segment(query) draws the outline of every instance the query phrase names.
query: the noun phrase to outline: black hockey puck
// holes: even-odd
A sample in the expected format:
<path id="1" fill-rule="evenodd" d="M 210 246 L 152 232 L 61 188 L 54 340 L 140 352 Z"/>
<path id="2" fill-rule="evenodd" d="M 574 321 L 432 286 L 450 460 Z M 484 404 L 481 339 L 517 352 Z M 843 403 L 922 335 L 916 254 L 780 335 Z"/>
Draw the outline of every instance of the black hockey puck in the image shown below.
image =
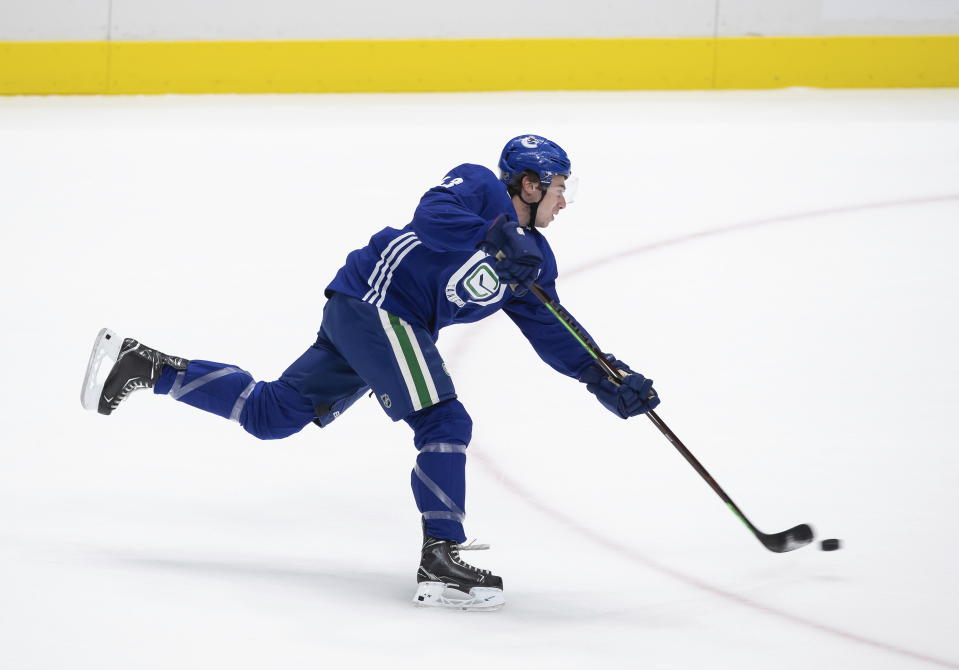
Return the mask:
<path id="1" fill-rule="evenodd" d="M 834 551 L 840 549 L 841 544 L 839 539 L 831 538 L 833 539 L 825 539 L 821 541 L 821 550 L 826 551 Z"/>

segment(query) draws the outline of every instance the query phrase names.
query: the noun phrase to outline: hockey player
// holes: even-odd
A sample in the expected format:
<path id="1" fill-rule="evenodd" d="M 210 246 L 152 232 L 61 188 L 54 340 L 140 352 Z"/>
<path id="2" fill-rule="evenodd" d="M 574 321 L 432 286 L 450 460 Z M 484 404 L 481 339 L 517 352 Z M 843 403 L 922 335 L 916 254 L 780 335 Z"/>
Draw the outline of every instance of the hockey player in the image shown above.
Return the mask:
<path id="1" fill-rule="evenodd" d="M 104 328 L 95 341 L 82 392 L 83 406 L 108 416 L 134 390 L 145 388 L 237 422 L 258 439 L 287 438 L 311 422 L 326 427 L 370 390 L 392 421 L 404 420 L 412 429 L 417 455 L 411 478 L 414 499 L 421 514 L 424 535 L 414 603 L 471 610 L 499 609 L 504 603 L 501 578 L 465 562 L 458 556 L 465 540 L 465 460 L 473 426 L 435 344 L 440 329 L 454 323 L 475 322 L 503 309 L 519 328 L 541 358 L 558 372 L 579 380 L 608 409 L 623 419 L 652 410 L 659 402 L 650 381 L 610 356 L 614 366 L 628 374 L 620 384 L 609 380 L 559 321 L 527 290 L 535 280 L 556 302 L 557 264 L 543 230 L 567 204 L 566 191 L 572 163 L 559 145 L 539 135 L 524 135 L 511 139 L 500 154 L 499 177 L 485 167 L 465 163 L 448 172 L 440 184 L 425 192 L 409 224 L 401 229 L 387 227 L 374 235 L 366 246 L 351 252 L 325 291 L 327 299 L 317 340 L 274 382 L 255 381 L 249 373 L 233 365 L 166 355 Z M 102 383 L 98 372 L 105 360 L 113 364 Z"/>

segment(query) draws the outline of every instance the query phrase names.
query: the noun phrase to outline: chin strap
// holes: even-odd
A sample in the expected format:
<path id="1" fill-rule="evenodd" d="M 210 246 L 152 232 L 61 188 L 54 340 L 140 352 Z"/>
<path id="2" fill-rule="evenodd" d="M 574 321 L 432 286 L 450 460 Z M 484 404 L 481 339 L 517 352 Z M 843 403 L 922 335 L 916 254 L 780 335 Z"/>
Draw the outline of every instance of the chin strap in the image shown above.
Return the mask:
<path id="1" fill-rule="evenodd" d="M 535 224 L 538 207 L 545 197 L 547 191 L 540 186 L 541 195 L 539 200 L 535 202 L 527 202 L 523 197 L 522 193 L 519 194 L 520 200 L 530 208 L 530 218 L 527 225 L 531 228 L 535 228 Z"/>

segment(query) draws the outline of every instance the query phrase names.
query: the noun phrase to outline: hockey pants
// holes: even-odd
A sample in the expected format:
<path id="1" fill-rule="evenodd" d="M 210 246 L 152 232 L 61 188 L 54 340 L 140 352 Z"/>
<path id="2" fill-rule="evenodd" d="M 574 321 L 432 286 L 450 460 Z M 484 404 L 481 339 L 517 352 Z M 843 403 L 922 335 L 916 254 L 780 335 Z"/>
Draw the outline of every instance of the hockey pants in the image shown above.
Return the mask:
<path id="1" fill-rule="evenodd" d="M 434 537 L 464 542 L 466 448 L 471 438 L 472 422 L 466 410 L 456 398 L 441 359 L 427 333 L 368 304 L 345 296 L 334 295 L 324 311 L 324 321 L 317 342 L 276 381 L 269 382 L 255 381 L 249 373 L 235 366 L 194 359 L 183 372 L 165 368 L 153 391 L 166 394 L 179 401 L 239 423 L 248 432 L 261 439 L 280 439 L 298 432 L 311 421 L 325 427 L 372 387 L 381 405 L 393 420 L 404 419 L 414 432 L 414 444 L 419 452 L 411 476 L 412 490 L 427 533 Z M 397 338 L 390 328 L 405 328 L 407 339 L 403 351 L 409 351 L 411 340 L 417 350 L 417 357 L 404 357 L 389 342 Z M 361 377 L 355 368 L 370 369 L 368 377 Z M 426 379 L 428 383 L 408 384 L 409 379 Z M 416 390 L 429 389 L 416 398 Z"/>

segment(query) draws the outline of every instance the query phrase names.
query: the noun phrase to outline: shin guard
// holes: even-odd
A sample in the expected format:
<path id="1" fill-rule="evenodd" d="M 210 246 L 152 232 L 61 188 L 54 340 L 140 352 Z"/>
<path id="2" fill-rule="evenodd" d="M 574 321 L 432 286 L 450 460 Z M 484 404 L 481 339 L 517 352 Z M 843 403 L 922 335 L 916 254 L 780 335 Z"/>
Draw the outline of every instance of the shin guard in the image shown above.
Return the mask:
<path id="1" fill-rule="evenodd" d="M 472 422 L 459 400 L 451 399 L 411 415 L 406 420 L 414 430 L 414 442 L 419 452 L 411 477 L 411 482 L 414 498 L 421 513 L 426 533 L 432 537 L 462 542 L 466 540 L 463 524 L 465 517 L 465 475 L 466 449 L 471 437 Z"/>

